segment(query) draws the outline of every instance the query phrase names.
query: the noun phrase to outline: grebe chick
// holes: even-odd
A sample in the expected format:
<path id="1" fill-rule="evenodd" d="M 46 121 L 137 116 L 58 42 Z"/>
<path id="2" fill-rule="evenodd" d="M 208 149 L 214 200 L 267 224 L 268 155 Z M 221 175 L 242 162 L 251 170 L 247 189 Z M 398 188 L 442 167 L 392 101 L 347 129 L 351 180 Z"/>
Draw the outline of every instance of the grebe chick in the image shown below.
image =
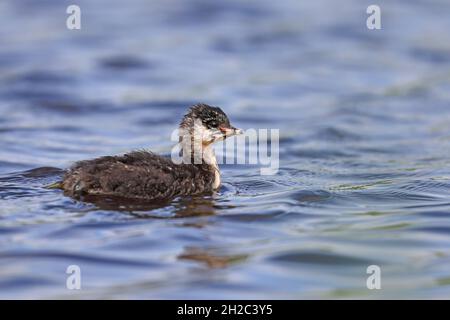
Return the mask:
<path id="1" fill-rule="evenodd" d="M 146 151 L 136 151 L 120 156 L 106 156 L 90 160 L 78 162 L 66 172 L 60 185 L 66 195 L 78 198 L 84 195 L 96 195 L 149 200 L 165 200 L 180 196 L 194 195 L 211 193 L 220 187 L 220 173 L 212 145 L 215 142 L 242 133 L 242 131 L 231 126 L 228 117 L 220 108 L 202 104 L 197 104 L 189 109 L 188 113 L 184 116 L 179 126 L 180 161 L 173 161 L 169 158 L 160 156 Z"/>

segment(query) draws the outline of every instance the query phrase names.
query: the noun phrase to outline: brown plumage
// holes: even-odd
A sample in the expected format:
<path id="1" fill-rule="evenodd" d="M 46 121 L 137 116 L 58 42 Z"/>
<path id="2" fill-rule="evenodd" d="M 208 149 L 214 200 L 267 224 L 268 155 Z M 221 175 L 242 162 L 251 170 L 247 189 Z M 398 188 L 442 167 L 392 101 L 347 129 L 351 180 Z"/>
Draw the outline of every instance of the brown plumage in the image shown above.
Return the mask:
<path id="1" fill-rule="evenodd" d="M 183 157 L 188 163 L 175 164 L 170 158 L 163 157 L 147 151 L 136 151 L 120 156 L 107 156 L 78 162 L 66 172 L 61 183 L 61 187 L 67 195 L 78 198 L 84 195 L 95 196 L 109 196 L 149 200 L 164 200 L 180 196 L 204 194 L 210 194 L 220 186 L 220 174 L 214 152 L 211 146 L 214 142 L 242 132 L 232 127 L 226 115 L 221 109 L 201 104 L 192 107 L 182 120 L 180 126 L 180 146 L 183 154 L 198 154 L 202 157 L 200 163 L 193 162 L 194 157 Z M 200 136 L 201 140 L 199 144 L 192 143 L 194 135 Z"/>
<path id="2" fill-rule="evenodd" d="M 84 194 L 109 196 L 118 196 L 128 198 L 139 198 L 149 200 L 161 200 L 179 196 L 209 193 L 213 192 L 214 171 L 209 164 L 175 164 L 168 158 L 162 157 L 146 151 L 136 151 L 122 156 L 107 156 L 76 163 L 65 175 L 61 186 L 69 196 L 78 197 Z"/>

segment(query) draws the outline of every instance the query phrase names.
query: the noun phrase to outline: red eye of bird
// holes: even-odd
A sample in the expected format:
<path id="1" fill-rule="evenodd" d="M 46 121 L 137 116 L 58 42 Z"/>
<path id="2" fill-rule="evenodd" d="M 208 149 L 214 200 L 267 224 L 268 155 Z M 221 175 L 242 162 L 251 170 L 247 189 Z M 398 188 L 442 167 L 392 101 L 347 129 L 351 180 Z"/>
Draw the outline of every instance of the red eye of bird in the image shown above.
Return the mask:
<path id="1" fill-rule="evenodd" d="M 227 132 L 228 128 L 224 127 L 219 127 L 219 130 L 224 133 Z"/>

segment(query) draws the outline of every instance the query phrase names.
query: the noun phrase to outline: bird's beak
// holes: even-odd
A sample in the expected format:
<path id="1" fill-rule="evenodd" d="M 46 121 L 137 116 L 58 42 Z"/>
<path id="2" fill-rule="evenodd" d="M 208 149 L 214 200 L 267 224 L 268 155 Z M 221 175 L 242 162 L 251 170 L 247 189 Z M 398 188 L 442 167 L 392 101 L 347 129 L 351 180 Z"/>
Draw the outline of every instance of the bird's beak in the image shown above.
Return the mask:
<path id="1" fill-rule="evenodd" d="M 234 135 L 239 135 L 244 134 L 244 131 L 242 129 L 234 128 L 233 127 L 234 133 Z"/>
<path id="2" fill-rule="evenodd" d="M 225 127 L 219 127 L 220 130 L 224 136 L 228 137 L 230 136 L 239 135 L 244 133 L 243 130 L 232 127 L 229 128 Z"/>

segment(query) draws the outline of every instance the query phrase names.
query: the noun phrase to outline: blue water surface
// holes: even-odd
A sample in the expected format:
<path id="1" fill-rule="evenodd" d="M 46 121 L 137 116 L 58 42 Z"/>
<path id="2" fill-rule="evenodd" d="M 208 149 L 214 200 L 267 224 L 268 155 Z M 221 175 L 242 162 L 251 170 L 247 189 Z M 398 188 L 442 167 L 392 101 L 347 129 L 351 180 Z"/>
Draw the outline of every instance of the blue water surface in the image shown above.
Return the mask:
<path id="1" fill-rule="evenodd" d="M 373 1 L 362 0 L 328 1 L 269 0 L 223 1 L 197 0 L 125 0 L 76 1 L 82 12 L 82 30 L 66 29 L 66 9 L 73 1 L 22 1 L 3 0 L 0 4 L 0 298 L 34 299 L 39 298 L 233 299 L 370 298 L 450 298 L 450 3 L 446 1 L 376 1 L 381 8 L 382 30 L 368 30 L 366 9 Z M 258 165 L 226 165 L 222 167 L 223 186 L 216 195 L 176 200 L 160 208 L 119 207 L 81 202 L 64 196 L 60 191 L 43 187 L 60 179 L 63 170 L 77 160 L 147 148 L 159 153 L 170 153 L 173 143 L 170 137 L 187 107 L 199 101 L 223 107 L 236 127 L 280 129 L 280 167 L 276 175 L 262 176 Z M 81 268 L 82 290 L 66 289 L 67 266 L 76 264 Z M 381 267 L 381 291 L 366 288 L 367 266 Z"/>

